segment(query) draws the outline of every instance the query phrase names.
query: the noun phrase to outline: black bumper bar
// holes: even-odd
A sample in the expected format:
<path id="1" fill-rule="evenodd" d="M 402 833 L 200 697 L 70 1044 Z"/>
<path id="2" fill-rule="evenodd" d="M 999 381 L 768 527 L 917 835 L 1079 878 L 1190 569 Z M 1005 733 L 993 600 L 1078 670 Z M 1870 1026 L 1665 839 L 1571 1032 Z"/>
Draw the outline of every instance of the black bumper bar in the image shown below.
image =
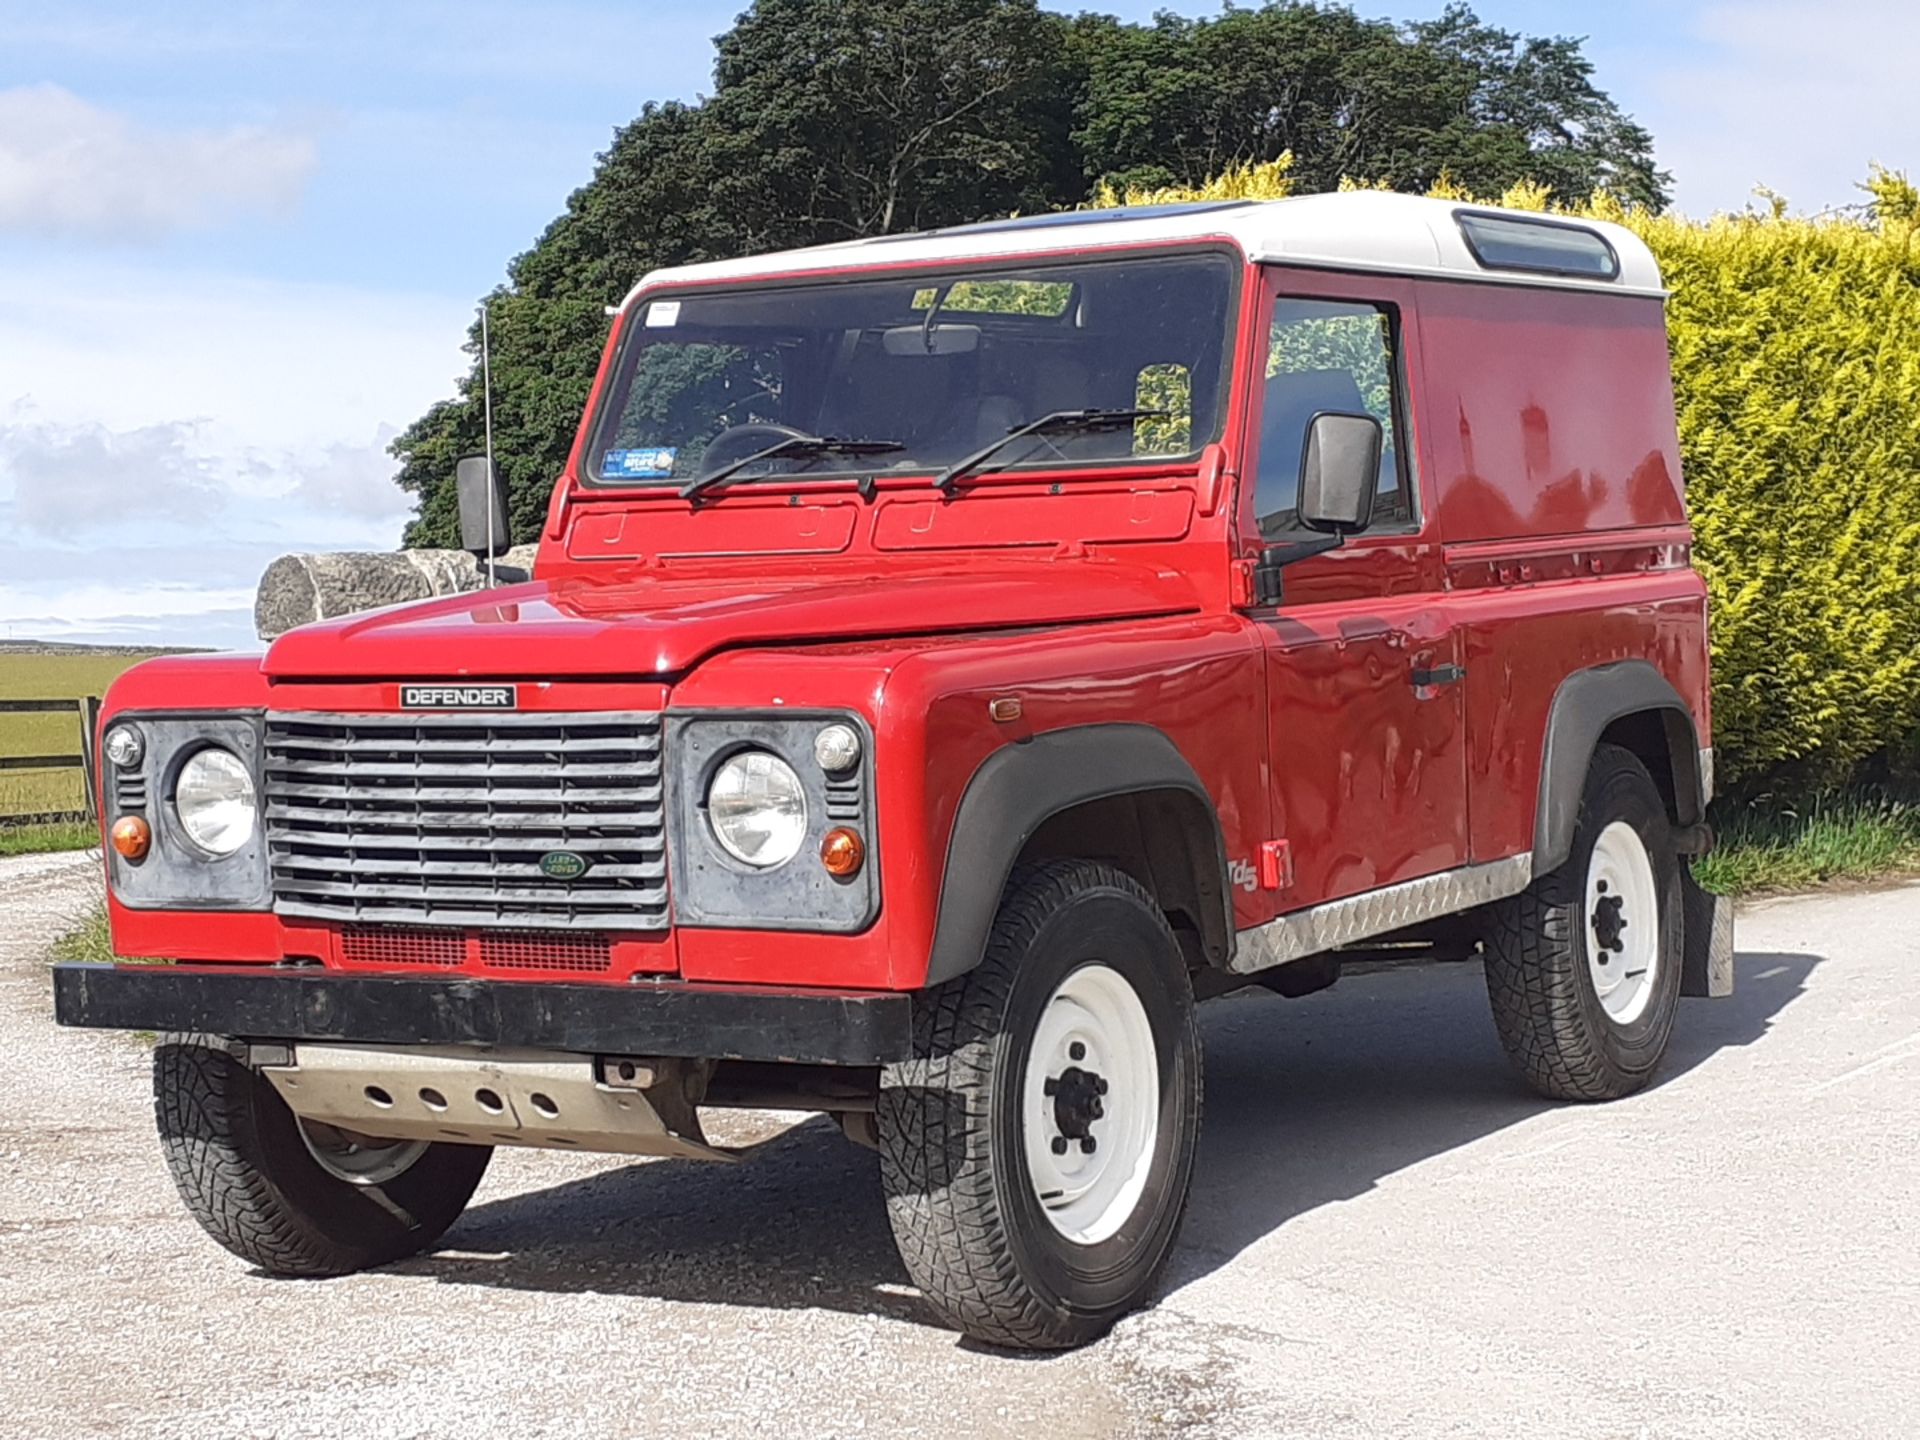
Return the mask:
<path id="1" fill-rule="evenodd" d="M 199 965 L 123 966 L 70 963 L 54 967 L 55 1016 L 62 1025 L 131 1030 L 200 1032 L 244 1039 L 399 1045 L 511 1047 L 612 1055 L 704 1058 L 865 1066 L 906 1059 L 911 1051 L 911 996 L 899 993 L 801 991 L 678 983 L 620 985 L 490 981 L 430 975 L 347 975 L 315 969 Z"/>

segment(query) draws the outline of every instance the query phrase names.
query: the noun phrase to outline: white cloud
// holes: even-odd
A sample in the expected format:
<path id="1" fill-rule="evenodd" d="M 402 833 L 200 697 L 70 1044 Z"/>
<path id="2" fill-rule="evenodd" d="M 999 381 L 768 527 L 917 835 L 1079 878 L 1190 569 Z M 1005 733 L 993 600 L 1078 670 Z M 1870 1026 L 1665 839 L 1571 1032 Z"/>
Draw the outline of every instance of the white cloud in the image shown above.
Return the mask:
<path id="1" fill-rule="evenodd" d="M 387 451 L 399 428 L 382 423 L 367 444 L 331 444 L 308 456 L 284 456 L 277 467 L 270 462 L 256 461 L 258 472 L 269 477 L 276 474 L 289 483 L 292 500 L 317 511 L 381 522 L 397 533 L 400 522 L 409 513 L 411 498 L 397 489 L 392 480 L 398 466 Z"/>
<path id="2" fill-rule="evenodd" d="M 0 588 L 0 635 L 154 643 L 248 644 L 253 586 L 273 556 L 297 550 L 391 549 L 411 504 L 390 481 L 396 466 L 385 450 L 398 428 L 450 393 L 466 362 L 460 347 L 471 312 L 464 300 L 175 273 L 157 265 L 83 268 L 64 260 L 0 266 Z"/>
<path id="3" fill-rule="evenodd" d="M 0 481 L 11 482 L 13 515 L 20 530 L 61 538 L 120 527 L 129 520 L 207 522 L 226 500 L 209 459 L 196 452 L 195 426 L 173 422 L 118 433 L 101 426 L 0 425 Z"/>
<path id="4" fill-rule="evenodd" d="M 87 582 L 25 589 L 0 583 L 0 638 L 57 640 L 101 644 L 188 644 L 211 648 L 250 648 L 255 645 L 251 624 L 254 590 L 246 587 L 209 588 L 187 583 L 126 583 Z"/>
<path id="5" fill-rule="evenodd" d="M 312 141 L 251 126 L 166 131 L 139 128 L 125 117 L 93 105 L 57 85 L 43 84 L 0 91 L 0 231 L 45 236 L 82 236 L 114 240 L 140 239 L 210 225 L 236 212 L 283 212 L 298 201 L 317 159 Z"/>
<path id="6" fill-rule="evenodd" d="M 435 400 L 450 395 L 468 363 L 460 348 L 473 311 L 464 299 L 177 272 L 156 266 L 84 266 L 58 259 L 0 265 L 0 418 L 128 429 L 187 420 L 200 421 L 206 443 L 237 455 L 247 450 L 317 455 L 333 444 L 364 445 L 380 424 L 407 424 Z"/>
<path id="7" fill-rule="evenodd" d="M 1730 0 L 1704 8 L 1691 24 L 1695 45 L 1663 45 L 1648 98 L 1638 114 L 1656 136 L 1660 160 L 1676 177 L 1677 204 L 1690 214 L 1741 208 L 1761 183 L 1787 196 L 1797 210 L 1816 211 L 1863 200 L 1855 187 L 1875 161 L 1897 168 L 1920 167 L 1920 106 L 1913 101 L 1912 57 L 1920 48 L 1920 7 L 1907 0 Z"/>

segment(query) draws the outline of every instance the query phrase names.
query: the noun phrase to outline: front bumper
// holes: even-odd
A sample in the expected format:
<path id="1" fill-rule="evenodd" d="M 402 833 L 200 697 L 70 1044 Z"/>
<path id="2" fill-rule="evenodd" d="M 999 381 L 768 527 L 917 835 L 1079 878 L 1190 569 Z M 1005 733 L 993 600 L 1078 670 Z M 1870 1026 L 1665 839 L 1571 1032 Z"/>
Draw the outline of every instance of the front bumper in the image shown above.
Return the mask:
<path id="1" fill-rule="evenodd" d="M 462 1046 L 572 1052 L 593 1055 L 648 1056 L 867 1066 L 903 1060 L 911 1054 L 912 997 L 904 993 L 786 990 L 734 985 L 651 982 L 621 986 L 481 980 L 433 975 L 346 975 L 317 968 L 68 964 L 54 967 L 55 1017 L 63 1026 L 204 1033 L 247 1039 L 378 1045 Z"/>

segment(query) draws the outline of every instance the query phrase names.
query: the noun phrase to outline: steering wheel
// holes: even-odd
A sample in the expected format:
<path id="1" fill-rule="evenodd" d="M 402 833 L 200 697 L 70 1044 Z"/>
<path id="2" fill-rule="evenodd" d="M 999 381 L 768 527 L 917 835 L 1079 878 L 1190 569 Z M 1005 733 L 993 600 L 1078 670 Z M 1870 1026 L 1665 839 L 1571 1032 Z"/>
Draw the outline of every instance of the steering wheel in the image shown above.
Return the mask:
<path id="1" fill-rule="evenodd" d="M 731 426 L 716 435 L 703 452 L 700 463 L 703 470 L 710 470 L 746 457 L 787 439 L 807 438 L 807 432 L 794 427 L 772 422 L 751 422 Z"/>

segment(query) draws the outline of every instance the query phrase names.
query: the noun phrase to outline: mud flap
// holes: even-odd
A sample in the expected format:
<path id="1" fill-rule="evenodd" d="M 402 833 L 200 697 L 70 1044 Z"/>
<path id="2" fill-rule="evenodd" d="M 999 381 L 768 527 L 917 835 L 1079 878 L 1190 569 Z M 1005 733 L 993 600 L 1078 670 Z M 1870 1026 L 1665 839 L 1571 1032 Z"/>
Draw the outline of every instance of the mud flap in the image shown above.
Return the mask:
<path id="1" fill-rule="evenodd" d="M 1700 887 L 1693 878 L 1690 859 L 1682 858 L 1682 884 L 1684 908 L 1684 949 L 1681 988 L 1682 996 L 1720 998 L 1732 995 L 1734 987 L 1734 908 L 1732 899 L 1711 894 Z"/>

